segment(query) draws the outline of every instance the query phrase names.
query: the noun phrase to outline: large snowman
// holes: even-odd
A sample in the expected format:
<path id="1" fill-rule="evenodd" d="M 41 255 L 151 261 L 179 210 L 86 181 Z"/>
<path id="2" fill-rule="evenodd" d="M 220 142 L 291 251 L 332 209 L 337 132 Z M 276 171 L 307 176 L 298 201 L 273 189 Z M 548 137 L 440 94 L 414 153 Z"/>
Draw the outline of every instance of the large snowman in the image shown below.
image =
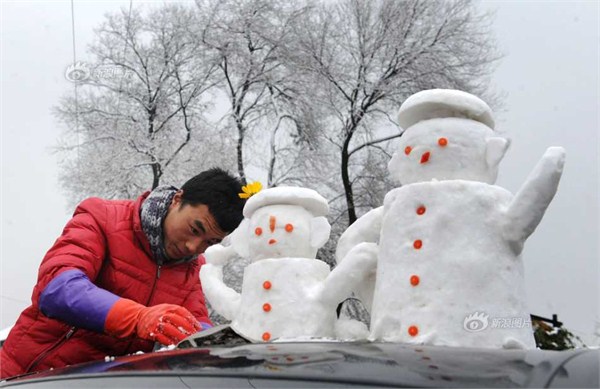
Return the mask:
<path id="1" fill-rule="evenodd" d="M 379 250 L 376 277 L 356 290 L 371 311 L 370 339 L 436 345 L 495 348 L 531 348 L 535 347 L 525 295 L 523 262 L 521 258 L 524 242 L 535 229 L 556 192 L 563 168 L 565 153 L 561 147 L 549 148 L 516 195 L 494 185 L 499 164 L 510 142 L 495 135 L 491 110 L 484 102 L 471 94 L 454 90 L 426 90 L 409 97 L 400 108 L 398 118 L 400 126 L 405 129 L 399 148 L 388 165 L 391 176 L 403 185 L 386 194 L 383 206 L 368 213 L 354 223 L 340 238 L 336 254 L 338 263 L 343 263 L 349 251 L 361 242 L 377 242 Z M 494 323 L 510 323 L 506 326 L 494 326 Z"/>
<path id="2" fill-rule="evenodd" d="M 206 252 L 207 264 L 201 268 L 200 277 L 206 297 L 216 311 L 231 322 L 231 329 L 251 341 L 257 342 L 296 338 L 325 337 L 333 338 L 336 334 L 336 308 L 339 303 L 351 295 L 351 291 L 375 270 L 376 259 L 372 252 L 376 247 L 362 244 L 352 250 L 344 263 L 330 272 L 330 267 L 325 262 L 315 259 L 317 251 L 329 239 L 330 227 L 325 216 L 328 212 L 328 202 L 314 190 L 294 187 L 279 187 L 262 190 L 248 199 L 243 212 L 245 219 L 228 239 L 227 245 L 215 245 Z M 222 265 L 235 254 L 252 260 L 244 271 L 241 295 L 223 283 Z"/>

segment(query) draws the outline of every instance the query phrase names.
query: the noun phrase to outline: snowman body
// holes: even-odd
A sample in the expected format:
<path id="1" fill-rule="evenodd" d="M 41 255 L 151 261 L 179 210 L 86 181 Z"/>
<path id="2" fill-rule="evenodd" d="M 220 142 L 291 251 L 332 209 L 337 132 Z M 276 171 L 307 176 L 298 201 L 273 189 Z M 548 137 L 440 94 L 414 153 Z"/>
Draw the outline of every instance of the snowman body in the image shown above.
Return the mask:
<path id="1" fill-rule="evenodd" d="M 264 342 L 280 339 L 303 338 L 351 338 L 355 335 L 342 331 L 337 321 L 336 308 L 339 303 L 351 296 L 351 291 L 365 279 L 374 275 L 376 264 L 373 245 L 360 245 L 351 252 L 347 261 L 331 271 L 329 265 L 315 258 L 317 250 L 329 239 L 330 226 L 325 217 L 328 211 L 327 201 L 315 191 L 306 188 L 278 187 L 264 190 L 250 198 L 244 208 L 245 219 L 228 239 L 232 245 L 227 247 L 219 245 L 211 247 L 206 253 L 207 264 L 201 267 L 200 276 L 204 292 L 213 309 L 231 321 L 231 329 L 253 342 Z M 250 258 L 252 263 L 244 269 L 241 294 L 224 284 L 221 264 L 229 256 L 235 254 Z M 360 337 L 367 338 L 366 326 Z"/>
<path id="2" fill-rule="evenodd" d="M 500 348 L 512 345 L 519 347 L 535 347 L 529 317 L 523 298 L 524 292 L 523 265 L 519 255 L 514 252 L 504 234 L 506 212 L 513 198 L 511 193 L 502 188 L 479 182 L 462 180 L 416 183 L 392 190 L 385 197 L 376 282 L 373 301 L 370 338 L 379 340 L 454 346 Z M 495 319 L 511 319 L 511 328 L 492 328 L 496 323 Z"/>
<path id="3" fill-rule="evenodd" d="M 400 108 L 397 121 L 406 130 L 400 139 L 399 148 L 388 164 L 390 175 L 403 186 L 389 192 L 385 197 L 384 206 L 371 211 L 351 225 L 340 238 L 336 253 L 338 264 L 344 262 L 353 248 L 367 241 L 378 245 L 376 279 L 367 279 L 355 292 L 365 300 L 372 296 L 370 340 L 390 341 L 449 346 L 496 348 L 534 348 L 535 343 L 526 304 L 524 270 L 521 255 L 524 243 L 537 226 L 557 190 L 564 162 L 564 150 L 559 147 L 549 148 L 515 196 L 495 185 L 499 165 L 509 145 L 508 140 L 496 136 L 491 111 L 485 102 L 468 93 L 452 90 L 427 90 L 409 97 Z"/>
<path id="4" fill-rule="evenodd" d="M 267 341 L 273 339 L 307 337 L 333 337 L 334 324 L 336 319 L 334 302 L 322 298 L 324 283 L 330 273 L 330 268 L 326 263 L 316 259 L 300 258 L 272 258 L 261 260 L 251 264 L 245 269 L 242 287 L 240 308 L 231 325 L 235 331 L 254 342 Z"/>

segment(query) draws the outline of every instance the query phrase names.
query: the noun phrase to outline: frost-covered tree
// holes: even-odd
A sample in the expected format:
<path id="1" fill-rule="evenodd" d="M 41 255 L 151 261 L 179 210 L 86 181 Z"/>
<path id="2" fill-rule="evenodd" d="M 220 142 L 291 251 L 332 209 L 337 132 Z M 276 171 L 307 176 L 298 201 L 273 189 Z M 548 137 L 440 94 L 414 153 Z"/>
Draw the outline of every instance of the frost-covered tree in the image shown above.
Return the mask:
<path id="1" fill-rule="evenodd" d="M 144 12 L 122 10 L 120 14 L 108 14 L 105 21 L 96 31 L 96 38 L 89 50 L 94 59 L 94 65 L 86 70 L 89 74 L 78 83 L 75 95 L 71 94 L 63 98 L 56 110 L 57 115 L 67 128 L 59 149 L 63 156 L 61 180 L 68 192 L 72 203 L 91 195 L 113 198 L 130 198 L 147 189 L 154 188 L 162 183 L 178 184 L 205 168 L 215 165 L 228 166 L 228 137 L 217 136 L 205 125 L 203 115 L 208 106 L 204 97 L 214 83 L 213 75 L 217 66 L 204 57 L 195 38 L 189 31 L 189 26 L 196 23 L 194 8 L 174 4 Z"/>
<path id="2" fill-rule="evenodd" d="M 249 165 L 267 172 L 267 186 L 275 186 L 283 182 L 293 181 L 301 171 L 297 162 L 303 149 L 313 147 L 317 139 L 313 132 L 318 128 L 314 124 L 313 105 L 299 92 L 298 81 L 280 53 L 285 46 L 289 45 L 291 25 L 306 9 L 302 2 L 292 3 L 283 1 L 263 0 L 242 1 L 238 0 L 197 0 L 198 13 L 204 18 L 197 32 L 198 39 L 213 56 L 218 65 L 220 81 L 219 86 L 228 103 L 229 109 L 226 113 L 228 119 L 227 126 L 235 132 L 237 140 L 236 152 L 238 173 L 245 181 Z"/>
<path id="3" fill-rule="evenodd" d="M 495 61 L 499 58 L 489 31 L 490 15 L 478 13 L 474 5 L 468 0 L 446 1 L 416 0 L 399 1 L 389 0 L 342 0 L 334 2 L 316 3 L 313 10 L 294 20 L 295 41 L 286 47 L 287 60 L 294 64 L 298 77 L 305 82 L 304 94 L 323 111 L 328 125 L 322 130 L 324 138 L 335 148 L 339 174 L 336 181 L 340 183 L 345 202 L 343 206 L 348 225 L 357 220 L 357 206 L 364 206 L 365 211 L 373 205 L 373 200 L 382 197 L 381 190 L 385 191 L 386 159 L 390 152 L 390 140 L 400 136 L 400 132 L 389 115 L 394 113 L 406 97 L 420 90 L 432 88 L 454 88 L 482 95 L 487 91 L 489 74 Z"/>

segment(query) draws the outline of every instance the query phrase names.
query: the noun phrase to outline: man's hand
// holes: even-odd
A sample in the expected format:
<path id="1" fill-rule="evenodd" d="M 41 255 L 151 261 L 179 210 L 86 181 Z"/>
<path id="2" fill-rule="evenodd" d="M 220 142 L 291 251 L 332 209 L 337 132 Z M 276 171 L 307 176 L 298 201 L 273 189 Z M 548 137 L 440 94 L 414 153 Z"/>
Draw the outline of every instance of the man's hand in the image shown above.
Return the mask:
<path id="1" fill-rule="evenodd" d="M 166 345 L 176 344 L 191 334 L 211 327 L 207 324 L 201 323 L 186 309 L 178 305 L 162 304 L 150 307 L 146 307 L 131 300 L 121 298 L 117 301 L 108 313 L 105 323 L 105 332 L 114 336 L 122 338 L 134 335 L 142 339 L 156 341 Z"/>
<path id="2" fill-rule="evenodd" d="M 154 340 L 166 345 L 176 344 L 188 336 L 201 330 L 202 328 L 200 324 L 188 310 L 180 306 L 168 304 L 163 304 L 145 308 L 140 311 L 136 328 L 137 336 L 143 339 Z"/>

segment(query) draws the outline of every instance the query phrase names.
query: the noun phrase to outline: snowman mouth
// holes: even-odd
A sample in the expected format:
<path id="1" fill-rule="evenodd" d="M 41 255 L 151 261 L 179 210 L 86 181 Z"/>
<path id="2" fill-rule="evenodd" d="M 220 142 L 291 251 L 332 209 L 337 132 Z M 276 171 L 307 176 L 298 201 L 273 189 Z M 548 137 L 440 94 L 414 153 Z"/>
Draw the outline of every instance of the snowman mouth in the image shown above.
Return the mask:
<path id="1" fill-rule="evenodd" d="M 428 162 L 431 154 L 429 151 L 428 151 L 423 154 L 422 154 L 421 158 L 420 163 L 423 164 Z"/>

